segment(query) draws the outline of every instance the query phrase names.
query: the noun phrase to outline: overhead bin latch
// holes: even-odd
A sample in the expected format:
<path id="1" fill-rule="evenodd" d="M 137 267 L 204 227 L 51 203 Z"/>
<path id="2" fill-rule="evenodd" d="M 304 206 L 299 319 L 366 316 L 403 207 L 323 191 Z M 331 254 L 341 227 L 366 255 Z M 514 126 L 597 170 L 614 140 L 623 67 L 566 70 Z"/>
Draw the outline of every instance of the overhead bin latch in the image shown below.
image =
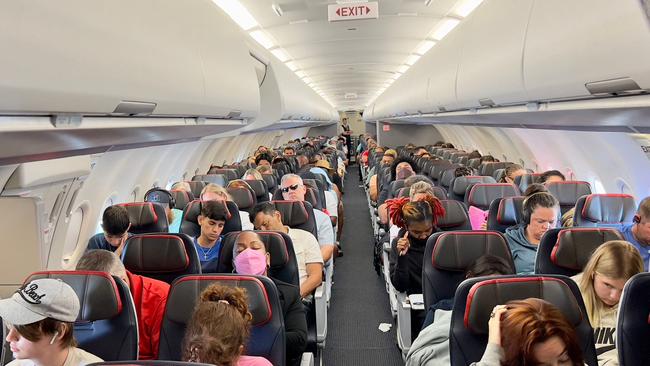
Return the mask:
<path id="1" fill-rule="evenodd" d="M 112 114 L 138 115 L 148 115 L 153 113 L 157 105 L 156 103 L 135 101 L 121 101 L 116 107 Z"/>
<path id="2" fill-rule="evenodd" d="M 242 112 L 238 110 L 233 110 L 228 113 L 225 118 L 228 119 L 239 119 L 241 116 Z"/>
<path id="3" fill-rule="evenodd" d="M 629 77 L 620 78 L 591 82 L 585 84 L 586 89 L 593 95 L 600 94 L 616 94 L 626 92 L 638 92 L 643 90 L 634 80 Z"/>
<path id="4" fill-rule="evenodd" d="M 52 115 L 50 118 L 50 123 L 56 128 L 67 128 L 78 127 L 82 124 L 83 117 L 81 114 L 67 113 L 62 113 L 60 114 Z"/>
<path id="5" fill-rule="evenodd" d="M 487 107 L 492 107 L 496 106 L 496 104 L 492 99 L 488 98 L 482 98 L 484 99 L 480 99 L 479 102 L 480 106 Z"/>

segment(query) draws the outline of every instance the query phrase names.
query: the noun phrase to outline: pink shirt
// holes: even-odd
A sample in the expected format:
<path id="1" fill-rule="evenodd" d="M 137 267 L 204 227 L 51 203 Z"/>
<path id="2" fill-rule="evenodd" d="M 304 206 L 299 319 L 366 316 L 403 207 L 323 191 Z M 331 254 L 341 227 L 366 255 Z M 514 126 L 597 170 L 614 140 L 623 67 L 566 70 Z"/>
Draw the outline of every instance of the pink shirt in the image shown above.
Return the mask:
<path id="1" fill-rule="evenodd" d="M 237 363 L 237 366 L 273 366 L 270 362 L 263 357 L 253 356 L 240 356 L 240 357 Z"/>

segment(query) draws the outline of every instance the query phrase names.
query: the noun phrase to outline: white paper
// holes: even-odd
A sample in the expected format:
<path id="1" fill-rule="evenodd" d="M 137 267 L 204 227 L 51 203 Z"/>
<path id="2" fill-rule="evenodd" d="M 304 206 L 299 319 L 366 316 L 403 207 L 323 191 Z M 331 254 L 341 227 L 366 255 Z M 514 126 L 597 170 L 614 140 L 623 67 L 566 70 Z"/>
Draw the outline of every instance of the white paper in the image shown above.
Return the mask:
<path id="1" fill-rule="evenodd" d="M 386 323 L 381 323 L 378 328 L 381 331 L 385 333 L 391 330 L 392 324 Z"/>

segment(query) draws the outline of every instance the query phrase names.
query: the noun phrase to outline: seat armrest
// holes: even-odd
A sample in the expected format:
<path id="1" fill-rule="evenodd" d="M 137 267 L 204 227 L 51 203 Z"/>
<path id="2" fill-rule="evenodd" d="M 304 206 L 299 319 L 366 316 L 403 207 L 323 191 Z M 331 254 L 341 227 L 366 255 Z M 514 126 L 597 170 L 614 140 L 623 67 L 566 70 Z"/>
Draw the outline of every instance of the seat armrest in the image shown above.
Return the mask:
<path id="1" fill-rule="evenodd" d="M 314 292 L 314 296 L 316 316 L 316 324 L 317 342 L 320 346 L 324 346 L 327 334 L 327 300 L 325 294 L 325 289 L 322 283 Z"/>
<path id="2" fill-rule="evenodd" d="M 314 357 L 313 353 L 309 352 L 306 352 L 302 354 L 302 356 L 300 366 L 314 366 Z"/>
<path id="3" fill-rule="evenodd" d="M 397 302 L 397 337 L 398 345 L 402 352 L 403 356 L 407 355 L 412 343 L 411 334 L 411 305 L 407 294 L 402 292 L 396 292 Z"/>

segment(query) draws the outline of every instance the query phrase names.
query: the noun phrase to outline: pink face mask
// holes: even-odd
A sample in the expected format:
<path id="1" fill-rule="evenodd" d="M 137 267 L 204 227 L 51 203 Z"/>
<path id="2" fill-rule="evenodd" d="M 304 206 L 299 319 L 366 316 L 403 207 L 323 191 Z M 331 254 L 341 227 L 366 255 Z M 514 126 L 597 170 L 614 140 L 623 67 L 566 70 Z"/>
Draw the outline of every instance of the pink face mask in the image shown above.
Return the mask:
<path id="1" fill-rule="evenodd" d="M 266 257 L 262 252 L 248 248 L 247 248 L 236 256 L 234 260 L 234 265 L 237 273 L 247 275 L 264 275 L 267 266 Z"/>

